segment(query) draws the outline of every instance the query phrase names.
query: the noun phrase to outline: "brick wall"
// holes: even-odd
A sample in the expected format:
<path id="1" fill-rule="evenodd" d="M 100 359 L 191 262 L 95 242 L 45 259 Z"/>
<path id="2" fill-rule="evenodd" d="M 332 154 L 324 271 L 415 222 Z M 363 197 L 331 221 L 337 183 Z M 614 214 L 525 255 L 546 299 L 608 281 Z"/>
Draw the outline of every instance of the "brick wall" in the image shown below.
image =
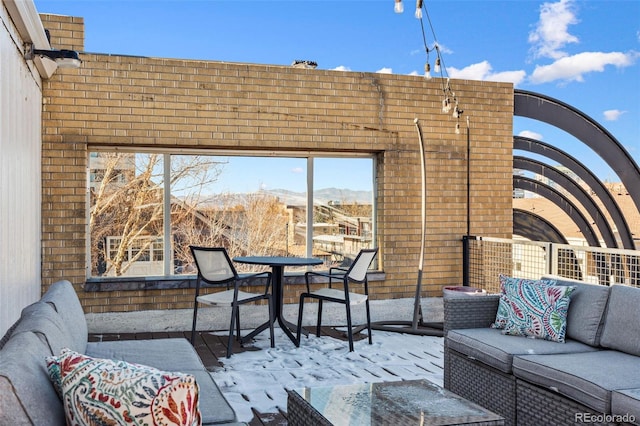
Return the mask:
<path id="1" fill-rule="evenodd" d="M 41 18 L 44 28 L 50 31 L 51 45 L 52 49 L 63 49 L 79 51 L 84 51 L 84 19 L 81 17 L 75 17 L 56 15 L 46 15 L 42 14 Z"/>
<path id="2" fill-rule="evenodd" d="M 74 282 L 87 312 L 99 312 L 192 307 L 192 290 L 168 290 L 83 292 L 86 273 L 86 209 L 87 151 L 95 147 L 219 149 L 332 151 L 378 153 L 378 239 L 380 263 L 387 280 L 371 284 L 372 299 L 414 297 L 420 244 L 421 193 L 420 162 L 414 118 L 420 118 L 427 152 L 427 237 L 423 279 L 424 296 L 439 296 L 444 285 L 460 285 L 462 280 L 462 237 L 467 231 L 467 144 L 465 118 L 461 121 L 463 132 L 454 134 L 455 118 L 441 112 L 442 88 L 440 79 L 427 80 L 416 76 L 300 69 L 284 66 L 164 59 L 82 53 L 83 66 L 78 70 L 60 70 L 44 84 L 43 126 L 43 251 L 42 272 L 44 287 L 61 278 Z M 512 84 L 459 80 L 450 82 L 471 124 L 470 143 L 470 229 L 473 234 L 510 238 L 512 234 L 512 145 L 513 89 Z M 77 49 L 83 45 L 82 19 L 43 14 L 43 25 L 51 30 L 53 47 Z M 297 300 L 296 288 L 288 288 L 289 302 Z"/>

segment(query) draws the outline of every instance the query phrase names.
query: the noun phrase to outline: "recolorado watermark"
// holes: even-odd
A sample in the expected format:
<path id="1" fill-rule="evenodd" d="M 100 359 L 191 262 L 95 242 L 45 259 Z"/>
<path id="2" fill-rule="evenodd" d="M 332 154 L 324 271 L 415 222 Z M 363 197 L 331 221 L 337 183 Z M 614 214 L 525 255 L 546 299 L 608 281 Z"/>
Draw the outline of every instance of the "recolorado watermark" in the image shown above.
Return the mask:
<path id="1" fill-rule="evenodd" d="M 575 413 L 575 417 L 574 419 L 576 423 L 634 423 L 636 419 L 634 415 L 630 414 L 617 415 L 611 414 L 597 414 L 585 412 L 579 413 Z"/>

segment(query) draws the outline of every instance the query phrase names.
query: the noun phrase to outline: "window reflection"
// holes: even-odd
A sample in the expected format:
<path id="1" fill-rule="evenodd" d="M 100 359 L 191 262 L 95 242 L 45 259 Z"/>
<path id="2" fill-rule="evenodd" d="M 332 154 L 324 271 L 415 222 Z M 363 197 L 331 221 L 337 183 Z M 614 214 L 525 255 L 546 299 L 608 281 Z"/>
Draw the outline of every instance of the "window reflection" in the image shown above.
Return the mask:
<path id="1" fill-rule="evenodd" d="M 374 245 L 373 158 L 313 158 L 163 154 L 92 152 L 90 158 L 89 182 L 91 243 L 91 276 L 128 276 L 161 275 L 168 270 L 172 274 L 192 274 L 196 272 L 188 245 L 221 246 L 226 248 L 231 256 L 262 255 L 306 257 L 309 253 L 326 261 L 319 269 L 337 265 L 348 265 L 360 249 Z M 308 188 L 313 185 L 313 210 L 308 212 Z M 165 248 L 164 233 L 170 231 L 171 245 Z M 238 270 L 254 267 L 238 264 Z M 313 224 L 311 232 L 306 228 L 309 221 Z"/>

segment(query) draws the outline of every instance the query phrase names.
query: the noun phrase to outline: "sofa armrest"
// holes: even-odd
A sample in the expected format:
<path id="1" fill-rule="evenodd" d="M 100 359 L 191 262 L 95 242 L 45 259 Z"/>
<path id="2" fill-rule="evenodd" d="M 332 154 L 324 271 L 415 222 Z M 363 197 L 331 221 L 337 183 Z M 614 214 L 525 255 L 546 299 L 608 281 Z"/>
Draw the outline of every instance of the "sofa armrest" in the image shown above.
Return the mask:
<path id="1" fill-rule="evenodd" d="M 500 299 L 499 295 L 480 295 L 478 296 L 458 297 L 444 298 L 444 329 L 445 337 L 449 330 L 471 328 L 481 328 L 488 327 L 495 321 L 498 305 Z"/>

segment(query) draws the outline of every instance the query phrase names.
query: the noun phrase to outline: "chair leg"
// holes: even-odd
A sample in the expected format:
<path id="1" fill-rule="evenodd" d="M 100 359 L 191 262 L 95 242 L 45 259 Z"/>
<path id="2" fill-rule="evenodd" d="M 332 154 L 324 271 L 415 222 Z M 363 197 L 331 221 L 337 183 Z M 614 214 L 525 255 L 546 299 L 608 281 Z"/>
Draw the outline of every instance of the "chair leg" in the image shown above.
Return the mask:
<path id="1" fill-rule="evenodd" d="M 194 310 L 192 323 L 191 338 L 191 343 L 193 346 L 194 342 L 196 328 L 197 316 L 198 307 L 198 303 L 196 302 L 194 306 Z"/>
<path id="2" fill-rule="evenodd" d="M 317 337 L 320 337 L 321 333 L 321 323 L 322 313 L 323 301 L 322 299 L 318 299 L 318 312 L 316 328 L 316 333 Z"/>
<path id="3" fill-rule="evenodd" d="M 230 324 L 229 331 L 228 341 L 227 352 L 227 358 L 231 358 L 230 357 L 232 353 L 233 337 L 234 328 L 235 324 L 234 324 L 237 316 L 238 306 L 235 302 L 232 305 L 232 311 Z"/>
<path id="4" fill-rule="evenodd" d="M 349 344 L 349 348 L 350 352 L 354 352 L 353 338 L 353 334 L 351 316 L 350 306 L 347 304 L 345 304 L 346 308 L 347 328 L 347 332 Z"/>
<path id="5" fill-rule="evenodd" d="M 241 342 L 240 320 L 239 311 L 239 305 L 236 311 L 236 332 L 237 332 L 236 336 L 236 340 L 240 341 Z"/>
<path id="6" fill-rule="evenodd" d="M 303 293 L 300 297 L 299 304 L 299 309 L 297 326 L 296 339 L 296 347 L 300 347 L 301 337 L 302 320 L 303 314 L 304 302 L 305 298 Z"/>
<path id="7" fill-rule="evenodd" d="M 367 300 L 365 301 L 366 313 L 367 326 L 368 334 L 368 343 L 372 345 L 372 333 L 370 315 L 369 301 L 367 297 Z"/>
<path id="8" fill-rule="evenodd" d="M 273 326 L 275 314 L 274 313 L 274 308 L 271 297 L 270 297 L 266 300 L 268 301 L 269 315 L 269 321 L 271 348 L 274 348 L 274 324 Z"/>

